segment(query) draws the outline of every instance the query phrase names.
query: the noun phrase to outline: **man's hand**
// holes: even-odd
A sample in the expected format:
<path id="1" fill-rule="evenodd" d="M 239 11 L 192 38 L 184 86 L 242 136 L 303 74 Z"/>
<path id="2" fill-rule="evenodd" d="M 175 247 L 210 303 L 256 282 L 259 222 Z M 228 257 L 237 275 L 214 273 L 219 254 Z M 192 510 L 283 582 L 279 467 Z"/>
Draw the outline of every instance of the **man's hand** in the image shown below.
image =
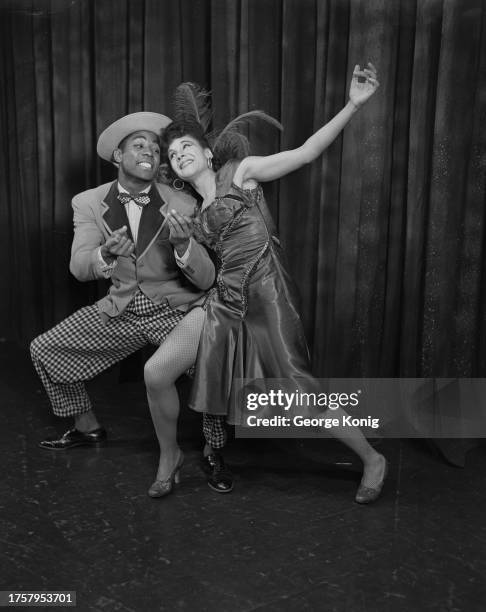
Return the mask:
<path id="1" fill-rule="evenodd" d="M 179 214 L 176 210 L 172 209 L 168 214 L 166 218 L 168 223 L 170 232 L 169 236 L 169 240 L 175 249 L 178 255 L 181 256 L 185 253 L 188 247 L 190 238 L 191 238 L 193 231 L 192 219 L 184 215 Z"/>
<path id="2" fill-rule="evenodd" d="M 127 226 L 122 226 L 122 227 L 114 231 L 101 248 L 101 255 L 104 261 L 109 264 L 113 262 L 118 257 L 130 257 L 134 251 L 135 247 L 134 243 L 127 235 Z"/>

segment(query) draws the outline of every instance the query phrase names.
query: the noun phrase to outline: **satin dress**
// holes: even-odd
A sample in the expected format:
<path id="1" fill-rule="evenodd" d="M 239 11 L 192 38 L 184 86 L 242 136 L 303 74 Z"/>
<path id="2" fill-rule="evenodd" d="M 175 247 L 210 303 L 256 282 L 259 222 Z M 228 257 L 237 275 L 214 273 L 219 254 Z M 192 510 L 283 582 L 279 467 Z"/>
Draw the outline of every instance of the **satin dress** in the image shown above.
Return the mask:
<path id="1" fill-rule="evenodd" d="M 233 183 L 233 176 L 240 162 L 232 161 L 223 166 L 216 175 L 216 198 L 206 209 L 197 211 L 194 221 L 196 238 L 214 252 L 217 258 L 217 274 L 215 286 L 208 293 L 203 306 L 206 314 L 199 345 L 189 406 L 194 410 L 214 414 L 227 415 L 228 423 L 241 423 L 241 380 L 275 378 L 292 380 L 311 379 L 309 355 L 302 324 L 298 313 L 296 288 L 285 266 L 285 259 L 276 233 L 276 229 L 265 201 L 261 186 L 246 191 Z"/>

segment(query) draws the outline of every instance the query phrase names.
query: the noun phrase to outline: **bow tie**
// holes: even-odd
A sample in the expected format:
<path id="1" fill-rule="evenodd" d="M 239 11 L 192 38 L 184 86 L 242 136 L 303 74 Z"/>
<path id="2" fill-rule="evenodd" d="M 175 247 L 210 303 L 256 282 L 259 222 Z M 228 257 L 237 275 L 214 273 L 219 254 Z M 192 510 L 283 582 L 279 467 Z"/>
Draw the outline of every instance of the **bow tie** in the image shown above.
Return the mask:
<path id="1" fill-rule="evenodd" d="M 124 205 L 131 201 L 133 201 L 138 205 L 142 207 L 147 206 L 150 202 L 150 196 L 146 193 L 133 194 L 125 193 L 119 193 L 117 197 L 120 202 Z"/>

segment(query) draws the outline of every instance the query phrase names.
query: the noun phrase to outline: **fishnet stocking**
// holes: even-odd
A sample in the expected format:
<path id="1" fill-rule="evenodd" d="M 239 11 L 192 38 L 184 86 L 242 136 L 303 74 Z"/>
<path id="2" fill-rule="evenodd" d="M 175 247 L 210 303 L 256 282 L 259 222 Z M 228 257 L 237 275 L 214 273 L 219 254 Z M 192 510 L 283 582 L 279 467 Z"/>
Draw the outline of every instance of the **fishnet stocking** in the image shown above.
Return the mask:
<path id="1" fill-rule="evenodd" d="M 205 314 L 202 308 L 193 308 L 184 318 L 170 333 L 159 348 L 145 365 L 145 379 L 150 409 L 156 432 L 163 455 L 174 453 L 177 447 L 176 440 L 177 420 L 179 412 L 179 399 L 175 384 L 176 380 L 192 366 L 196 360 L 199 341 L 204 322 Z M 222 448 L 226 442 L 225 421 L 224 416 L 206 415 L 202 418 L 204 422 L 203 429 L 206 441 L 212 448 Z"/>
<path id="2" fill-rule="evenodd" d="M 145 369 L 146 383 L 148 378 L 149 385 L 162 389 L 175 383 L 178 378 L 193 365 L 196 360 L 198 346 L 205 315 L 202 308 L 193 308 L 168 335 L 163 343 L 146 364 Z"/>

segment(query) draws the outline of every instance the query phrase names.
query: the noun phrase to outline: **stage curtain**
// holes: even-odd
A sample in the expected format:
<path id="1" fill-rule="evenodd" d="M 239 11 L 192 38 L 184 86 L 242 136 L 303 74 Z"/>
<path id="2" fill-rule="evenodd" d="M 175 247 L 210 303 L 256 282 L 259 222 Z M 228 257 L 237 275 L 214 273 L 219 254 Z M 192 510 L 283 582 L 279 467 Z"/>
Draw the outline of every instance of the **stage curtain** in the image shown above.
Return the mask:
<path id="1" fill-rule="evenodd" d="M 265 189 L 302 299 L 302 315 L 318 376 L 486 376 L 486 342 L 484 273 L 486 162 L 486 4 L 478 0 L 4 0 L 0 5 L 1 15 L 0 170 L 2 275 L 0 279 L 1 337 L 26 344 L 37 334 L 106 291 L 104 283 L 78 283 L 68 271 L 72 230 L 71 198 L 74 194 L 115 177 L 114 168 L 95 157 L 96 135 L 109 123 L 129 111 L 152 110 L 171 115 L 171 92 L 180 81 L 193 80 L 213 90 L 215 128 L 219 128 L 238 113 L 259 107 L 280 119 L 286 129 L 281 133 L 266 127 L 250 130 L 255 153 L 264 154 L 298 146 L 344 105 L 354 64 L 371 61 L 379 68 L 381 85 L 378 94 L 356 117 L 321 159 Z"/>

